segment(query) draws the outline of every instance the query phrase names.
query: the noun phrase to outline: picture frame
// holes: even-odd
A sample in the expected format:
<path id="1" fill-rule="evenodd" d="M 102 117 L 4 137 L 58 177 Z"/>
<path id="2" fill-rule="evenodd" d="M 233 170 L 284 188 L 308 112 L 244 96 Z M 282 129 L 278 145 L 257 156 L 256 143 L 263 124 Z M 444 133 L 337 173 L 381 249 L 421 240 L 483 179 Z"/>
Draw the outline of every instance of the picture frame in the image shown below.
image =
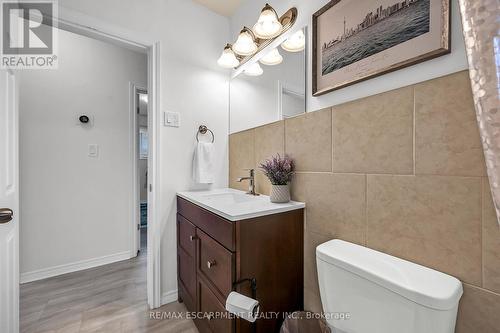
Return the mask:
<path id="1" fill-rule="evenodd" d="M 313 96 L 319 96 L 338 89 L 450 53 L 451 47 L 451 33 L 450 29 L 451 15 L 451 0 L 332 0 L 313 15 L 313 29 L 312 90 Z"/>

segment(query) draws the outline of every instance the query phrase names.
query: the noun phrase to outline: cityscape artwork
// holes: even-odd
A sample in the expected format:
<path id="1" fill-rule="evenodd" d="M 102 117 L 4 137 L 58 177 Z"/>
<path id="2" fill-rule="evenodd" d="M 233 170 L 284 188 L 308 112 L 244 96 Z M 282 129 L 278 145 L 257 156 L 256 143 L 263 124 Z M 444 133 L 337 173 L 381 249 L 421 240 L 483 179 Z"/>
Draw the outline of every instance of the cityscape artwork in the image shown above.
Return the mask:
<path id="1" fill-rule="evenodd" d="M 333 0 L 313 16 L 313 71 L 314 75 L 313 86 L 313 94 L 318 95 L 379 75 L 429 59 L 449 52 L 449 0 Z"/>

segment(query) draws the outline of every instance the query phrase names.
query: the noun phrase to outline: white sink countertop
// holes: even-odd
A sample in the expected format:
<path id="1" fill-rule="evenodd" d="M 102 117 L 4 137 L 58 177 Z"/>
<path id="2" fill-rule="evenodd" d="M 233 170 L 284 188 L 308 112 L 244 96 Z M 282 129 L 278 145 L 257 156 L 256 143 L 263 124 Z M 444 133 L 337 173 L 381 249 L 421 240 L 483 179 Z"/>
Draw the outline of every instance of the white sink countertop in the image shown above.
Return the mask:
<path id="1" fill-rule="evenodd" d="M 177 195 L 226 219 L 232 221 L 237 221 L 295 210 L 305 208 L 305 203 L 292 201 L 286 203 L 271 203 L 269 197 L 264 195 L 255 196 L 249 195 L 242 191 L 227 188 L 221 189 L 202 191 L 192 191 L 178 192 Z"/>

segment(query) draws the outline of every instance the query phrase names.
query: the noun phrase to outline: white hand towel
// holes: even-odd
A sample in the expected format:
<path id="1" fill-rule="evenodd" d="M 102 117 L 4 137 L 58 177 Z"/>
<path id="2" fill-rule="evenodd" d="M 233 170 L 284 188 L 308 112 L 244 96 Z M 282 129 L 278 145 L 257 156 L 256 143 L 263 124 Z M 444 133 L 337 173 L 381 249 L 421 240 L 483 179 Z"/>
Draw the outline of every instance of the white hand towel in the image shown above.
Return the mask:
<path id="1" fill-rule="evenodd" d="M 193 165 L 193 179 L 196 183 L 205 184 L 210 184 L 214 182 L 214 167 L 215 149 L 213 143 L 203 142 L 198 142 L 194 152 Z"/>

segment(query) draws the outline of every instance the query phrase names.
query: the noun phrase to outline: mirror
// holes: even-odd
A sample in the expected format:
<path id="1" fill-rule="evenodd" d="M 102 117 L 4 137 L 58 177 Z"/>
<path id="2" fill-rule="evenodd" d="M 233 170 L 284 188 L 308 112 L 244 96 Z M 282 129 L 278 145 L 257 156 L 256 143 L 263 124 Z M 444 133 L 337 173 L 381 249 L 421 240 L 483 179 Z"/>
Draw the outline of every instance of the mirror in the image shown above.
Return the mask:
<path id="1" fill-rule="evenodd" d="M 298 52 L 287 52 L 279 45 L 277 49 L 283 58 L 281 64 L 269 66 L 258 62 L 264 73 L 258 76 L 252 76 L 241 73 L 230 81 L 230 133 L 234 133 L 305 113 L 306 109 L 306 48 Z M 265 49 L 262 55 L 264 56 L 272 50 Z M 301 29 L 291 29 L 293 33 Z M 303 27 L 304 35 L 308 35 Z"/>

